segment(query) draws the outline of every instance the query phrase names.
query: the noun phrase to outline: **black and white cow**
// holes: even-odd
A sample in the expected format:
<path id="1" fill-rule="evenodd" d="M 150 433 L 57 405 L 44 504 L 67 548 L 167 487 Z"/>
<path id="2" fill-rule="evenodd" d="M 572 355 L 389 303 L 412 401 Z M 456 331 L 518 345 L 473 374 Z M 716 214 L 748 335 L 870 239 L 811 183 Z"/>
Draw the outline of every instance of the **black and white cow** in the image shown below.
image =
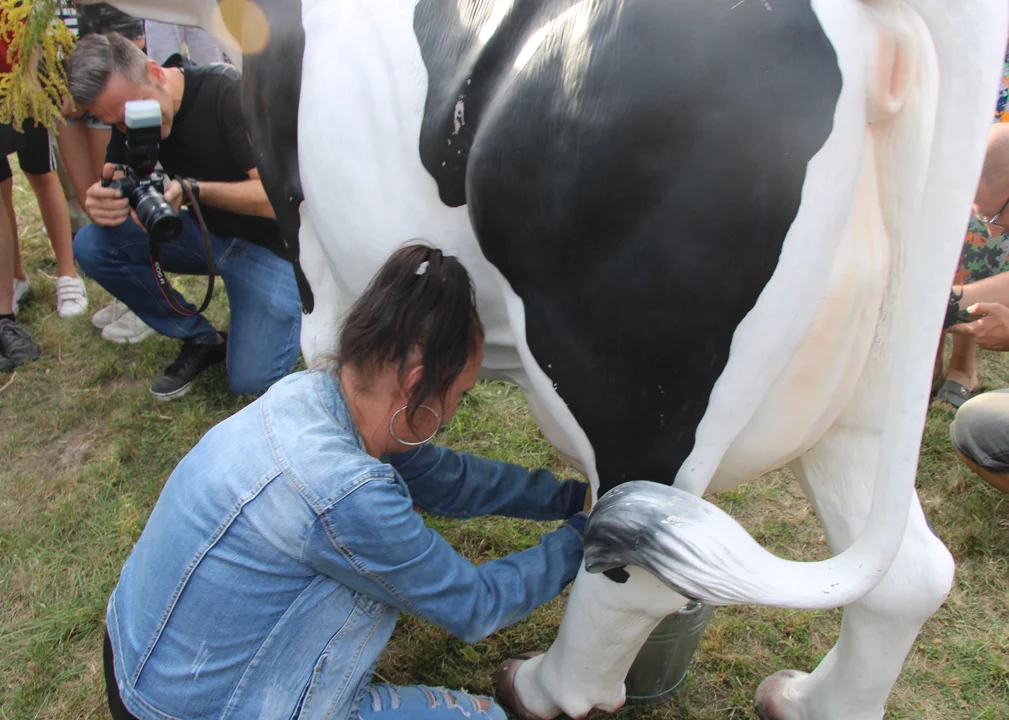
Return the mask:
<path id="1" fill-rule="evenodd" d="M 812 674 L 777 673 L 757 690 L 761 716 L 778 720 L 877 720 L 920 627 L 944 600 L 953 579 L 953 559 L 927 526 L 913 487 L 934 350 L 980 164 L 1006 36 L 1006 0 L 256 0 L 119 0 L 123 10 L 158 19 L 206 26 L 226 45 L 243 47 L 247 110 L 265 183 L 304 279 L 303 351 L 309 361 L 334 343 L 339 318 L 392 250 L 412 238 L 423 238 L 463 258 L 475 280 L 487 333 L 486 374 L 518 382 L 549 441 L 584 468 L 601 500 L 587 534 L 587 565 L 576 581 L 557 640 L 547 654 L 524 663 L 515 682 L 521 701 L 539 718 L 582 717 L 593 708 L 616 710 L 624 700 L 622 681 L 638 648 L 660 619 L 694 597 L 718 604 L 755 603 L 802 608 L 846 607 L 839 641 Z M 765 552 L 730 518 L 700 498 L 790 462 L 838 555 L 821 563 L 788 563 Z"/>

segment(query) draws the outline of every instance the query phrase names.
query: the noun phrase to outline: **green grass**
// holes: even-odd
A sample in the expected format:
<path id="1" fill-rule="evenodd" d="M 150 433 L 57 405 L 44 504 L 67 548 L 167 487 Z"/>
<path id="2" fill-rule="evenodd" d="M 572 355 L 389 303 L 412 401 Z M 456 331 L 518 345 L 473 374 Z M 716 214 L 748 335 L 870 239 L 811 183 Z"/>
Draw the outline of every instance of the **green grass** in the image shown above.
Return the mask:
<path id="1" fill-rule="evenodd" d="M 174 355 L 176 344 L 160 337 L 132 347 L 104 343 L 86 317 L 64 321 L 56 317 L 53 306 L 54 265 L 29 189 L 18 175 L 16 192 L 26 262 L 34 287 L 20 317 L 43 346 L 43 359 L 0 379 L 0 433 L 0 720 L 105 718 L 100 649 L 105 604 L 122 565 L 173 466 L 207 429 L 247 403 L 228 394 L 222 371 L 210 371 L 181 402 L 158 404 L 147 394 L 148 383 Z M 918 485 L 926 511 L 957 559 L 957 583 L 947 603 L 926 626 L 890 699 L 889 718 L 939 720 L 1009 718 L 1009 503 L 956 463 L 946 433 L 953 412 L 934 406 L 926 431 Z M 835 642 L 840 612 L 803 612 L 755 608 L 718 609 L 700 648 L 682 694 L 662 708 L 623 710 L 619 718 L 727 719 L 752 717 L 752 691 L 765 676 L 784 667 L 811 669 Z M 491 672 L 500 660 L 520 651 L 546 648 L 554 637 L 563 609 L 562 598 L 538 610 L 529 619 L 469 648 L 439 629 L 404 616 L 377 673 L 393 683 L 422 682 L 489 693 Z M 517 388 L 497 383 L 480 383 L 442 439 L 452 446 L 495 458 L 567 472 L 562 461 L 542 439 Z M 796 483 L 785 473 L 775 473 L 717 499 L 772 551 L 790 558 L 813 559 L 827 555 L 822 532 Z M 531 545 L 549 525 L 505 519 L 462 521 L 431 520 L 467 556 L 480 561 Z M 1004 355 L 982 357 L 983 380 L 988 387 L 1009 386 L 1009 363 Z M 97 285 L 89 282 L 92 311 L 109 300 Z M 211 309 L 212 318 L 226 320 L 226 301 L 222 293 Z M 201 293 L 200 279 L 185 284 L 192 298 Z"/>

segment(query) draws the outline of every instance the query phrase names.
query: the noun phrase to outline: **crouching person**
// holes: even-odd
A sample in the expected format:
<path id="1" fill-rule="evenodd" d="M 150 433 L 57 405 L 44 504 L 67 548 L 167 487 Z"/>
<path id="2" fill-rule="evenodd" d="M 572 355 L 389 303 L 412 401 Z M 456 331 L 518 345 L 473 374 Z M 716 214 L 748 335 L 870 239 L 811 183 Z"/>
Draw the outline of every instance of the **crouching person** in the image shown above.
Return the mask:
<path id="1" fill-rule="evenodd" d="M 475 384 L 483 356 L 483 335 L 468 274 L 457 260 L 429 247 L 413 246 L 395 252 L 348 314 L 339 340 L 336 366 L 294 374 L 275 384 L 266 395 L 211 430 L 173 471 L 108 603 L 105 669 L 109 700 L 115 719 L 282 718 L 349 720 L 457 720 L 462 717 L 504 720 L 506 714 L 490 698 L 436 688 L 372 684 L 372 672 L 402 610 L 438 625 L 471 643 L 521 619 L 559 593 L 577 574 L 583 555 L 585 484 L 437 447 L 429 442 L 441 425 L 452 419 L 462 394 Z M 415 505 L 435 514 L 462 517 L 490 514 L 568 522 L 543 536 L 535 547 L 477 566 L 458 554 L 415 510 Z"/>
<path id="2" fill-rule="evenodd" d="M 228 65 L 190 66 L 176 56 L 162 66 L 147 58 L 135 44 L 115 33 L 80 38 L 68 62 L 68 87 L 75 102 L 113 129 L 102 177 L 111 180 L 115 165 L 124 162 L 126 101 L 156 100 L 161 108 L 162 123 L 159 159 L 164 169 L 184 182 L 202 209 L 210 237 L 214 263 L 226 286 L 230 307 L 230 333 L 220 332 L 177 293 L 170 303 L 152 271 L 147 235 L 118 189 L 96 184 L 87 189 L 86 210 L 95 223 L 80 230 L 73 243 L 75 257 L 84 271 L 135 314 L 137 326 L 127 340 L 132 342 L 152 331 L 183 340 L 180 354 L 152 384 L 151 393 L 162 400 L 184 396 L 197 376 L 213 364 L 226 362 L 230 387 L 237 394 L 258 395 L 291 370 L 298 358 L 301 314 L 293 266 L 281 256 L 283 245 L 274 215 L 255 167 L 253 150 L 241 111 L 239 72 Z M 207 274 L 203 234 L 192 212 L 181 210 L 182 235 L 160 247 L 161 266 L 170 273 Z M 171 180 L 163 196 L 178 211 L 185 195 L 180 180 Z"/>

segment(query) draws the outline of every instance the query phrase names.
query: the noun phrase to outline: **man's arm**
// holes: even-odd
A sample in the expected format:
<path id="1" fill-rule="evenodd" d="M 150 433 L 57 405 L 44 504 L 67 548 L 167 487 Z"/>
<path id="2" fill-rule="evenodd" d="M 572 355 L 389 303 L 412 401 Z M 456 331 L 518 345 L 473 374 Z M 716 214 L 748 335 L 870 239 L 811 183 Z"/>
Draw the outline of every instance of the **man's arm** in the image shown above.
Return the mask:
<path id="1" fill-rule="evenodd" d="M 248 169 L 249 180 L 230 182 L 216 182 L 199 180 L 199 204 L 240 214 L 275 219 L 274 211 L 261 182 L 257 168 Z M 165 197 L 168 202 L 178 209 L 184 199 L 181 189 L 175 181 L 166 188 Z"/>

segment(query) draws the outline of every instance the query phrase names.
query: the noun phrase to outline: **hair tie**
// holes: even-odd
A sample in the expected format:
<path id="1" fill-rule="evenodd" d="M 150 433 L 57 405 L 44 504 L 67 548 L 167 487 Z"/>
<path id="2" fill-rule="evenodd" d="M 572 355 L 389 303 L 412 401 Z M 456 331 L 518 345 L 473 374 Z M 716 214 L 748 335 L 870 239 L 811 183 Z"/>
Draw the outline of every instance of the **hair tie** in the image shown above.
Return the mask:
<path id="1" fill-rule="evenodd" d="M 429 261 L 423 261 L 419 266 L 415 273 L 415 274 L 419 276 L 424 275 L 427 271 L 429 267 Z"/>

